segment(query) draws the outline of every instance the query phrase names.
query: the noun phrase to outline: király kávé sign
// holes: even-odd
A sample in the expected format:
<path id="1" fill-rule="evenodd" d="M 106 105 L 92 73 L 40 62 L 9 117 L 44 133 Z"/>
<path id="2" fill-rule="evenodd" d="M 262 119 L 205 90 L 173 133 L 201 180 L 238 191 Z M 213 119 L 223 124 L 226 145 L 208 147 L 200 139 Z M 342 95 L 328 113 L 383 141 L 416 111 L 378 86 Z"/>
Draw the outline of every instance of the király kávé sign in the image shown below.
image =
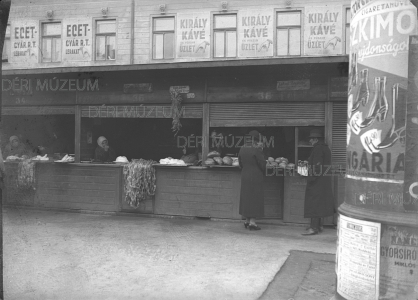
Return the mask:
<path id="1" fill-rule="evenodd" d="M 273 34 L 274 36 L 273 29 L 274 15 L 272 10 L 264 10 L 260 11 L 256 10 L 247 10 L 238 12 L 238 57 L 269 57 L 273 56 Z"/>
<path id="2" fill-rule="evenodd" d="M 92 19 L 63 19 L 63 49 L 62 53 L 63 61 L 90 61 L 92 52 Z"/>
<path id="3" fill-rule="evenodd" d="M 322 7 L 309 6 L 305 7 L 304 32 L 304 55 L 340 55 L 342 52 L 342 6 L 330 6 Z"/>
<path id="4" fill-rule="evenodd" d="M 11 23 L 11 55 L 10 62 L 17 64 L 32 64 L 38 62 L 39 48 L 40 48 L 39 41 L 39 22 L 34 20 L 18 20 Z"/>
<path id="5" fill-rule="evenodd" d="M 177 39 L 176 54 L 177 58 L 210 58 L 210 12 L 206 12 L 202 13 L 197 13 L 177 14 Z"/>

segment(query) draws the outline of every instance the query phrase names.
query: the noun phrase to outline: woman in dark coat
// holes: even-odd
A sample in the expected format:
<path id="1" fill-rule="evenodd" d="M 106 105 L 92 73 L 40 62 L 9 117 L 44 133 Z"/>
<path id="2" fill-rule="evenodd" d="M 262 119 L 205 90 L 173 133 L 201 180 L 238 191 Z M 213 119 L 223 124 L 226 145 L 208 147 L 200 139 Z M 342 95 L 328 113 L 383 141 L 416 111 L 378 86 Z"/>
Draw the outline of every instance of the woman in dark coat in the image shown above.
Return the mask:
<path id="1" fill-rule="evenodd" d="M 95 151 L 95 156 L 94 160 L 96 161 L 103 162 L 111 162 L 115 161 L 116 157 L 115 153 L 113 149 L 109 147 L 108 142 L 106 138 L 102 136 L 100 136 L 97 141 L 98 145 L 98 146 Z"/>
<path id="2" fill-rule="evenodd" d="M 244 224 L 245 228 L 249 227 L 250 230 L 260 230 L 255 221 L 255 219 L 262 218 L 264 215 L 264 191 L 263 186 L 264 176 L 266 169 L 266 162 L 261 148 L 257 144 L 260 140 L 260 134 L 256 131 L 251 131 L 246 138 L 246 143 L 240 150 L 238 155 L 239 163 L 241 170 L 241 180 L 240 201 L 239 214 L 243 216 L 246 220 Z"/>
<path id="3" fill-rule="evenodd" d="M 311 218 L 311 224 L 307 231 L 307 232 L 302 235 L 313 235 L 318 233 L 321 229 L 321 218 L 333 215 L 335 210 L 334 207 L 334 201 L 332 189 L 332 175 L 330 171 L 331 167 L 331 152 L 329 148 L 325 143 L 321 131 L 313 129 L 310 134 L 310 142 L 313 146 L 311 154 L 308 160 L 310 168 L 310 173 L 307 179 L 307 184 L 305 193 L 304 214 L 304 218 Z"/>

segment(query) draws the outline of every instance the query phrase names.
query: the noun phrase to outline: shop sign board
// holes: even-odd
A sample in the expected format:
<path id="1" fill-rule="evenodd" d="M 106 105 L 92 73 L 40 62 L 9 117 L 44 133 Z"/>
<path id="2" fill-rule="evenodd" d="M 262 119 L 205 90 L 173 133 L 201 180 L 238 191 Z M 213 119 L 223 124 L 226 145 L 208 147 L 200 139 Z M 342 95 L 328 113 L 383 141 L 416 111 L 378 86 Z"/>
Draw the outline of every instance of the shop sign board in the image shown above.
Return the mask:
<path id="1" fill-rule="evenodd" d="M 379 296 L 380 249 L 380 240 L 381 224 L 377 223 L 359 220 L 340 215 L 338 233 L 337 265 L 338 277 L 337 292 L 348 300 L 377 300 Z"/>
<path id="2" fill-rule="evenodd" d="M 418 299 L 418 229 L 404 226 L 382 225 L 381 251 L 380 266 L 381 264 L 380 277 L 380 299 L 398 299 L 413 300 Z"/>
<path id="3" fill-rule="evenodd" d="M 348 108 L 347 171 L 347 191 L 351 190 L 350 186 L 355 184 L 350 180 L 365 182 L 383 183 L 403 184 L 405 172 L 405 142 L 406 138 L 405 123 L 408 65 L 408 53 L 409 35 L 416 34 L 416 8 L 408 1 L 378 0 L 370 2 L 359 8 L 354 12 L 351 20 L 350 47 L 350 60 L 348 90 Z"/>
<path id="4" fill-rule="evenodd" d="M 62 25 L 63 23 L 63 41 L 62 58 L 64 62 L 69 61 L 90 61 L 92 58 L 92 19 L 84 18 L 79 19 L 64 19 Z"/>
<path id="5" fill-rule="evenodd" d="M 210 30 L 211 26 L 210 21 L 210 12 L 195 12 L 193 13 L 181 13 L 177 15 L 177 26 L 176 52 L 177 58 L 195 59 L 204 58 L 210 58 L 210 53 L 211 47 Z"/>
<path id="6" fill-rule="evenodd" d="M 123 93 L 127 94 L 144 93 L 149 93 L 153 92 L 153 88 L 152 83 L 140 83 L 136 84 L 124 84 L 123 87 Z"/>
<path id="7" fill-rule="evenodd" d="M 299 80 L 281 81 L 277 81 L 277 83 L 276 87 L 277 91 L 290 91 L 309 90 L 310 88 L 310 80 L 308 79 L 304 79 L 306 80 Z"/>
<path id="8" fill-rule="evenodd" d="M 17 20 L 11 23 L 11 60 L 10 58 L 11 63 L 22 64 L 30 64 L 37 63 L 39 58 L 39 47 L 40 49 L 39 40 L 39 22 L 35 20 Z"/>
<path id="9" fill-rule="evenodd" d="M 329 85 L 329 94 L 330 98 L 347 98 L 348 82 L 348 78 L 346 77 L 332 77 L 334 78 L 330 78 Z"/>
<path id="10" fill-rule="evenodd" d="M 321 55 L 319 56 L 341 55 L 342 51 L 343 32 L 342 27 L 343 19 L 342 6 L 309 6 L 305 7 L 304 20 L 304 54 L 310 56 Z"/>
<path id="11" fill-rule="evenodd" d="M 238 57 L 272 57 L 274 45 L 273 44 L 274 11 L 270 10 L 244 10 L 238 12 Z"/>
<path id="12" fill-rule="evenodd" d="M 170 90 L 174 90 L 178 92 L 179 93 L 184 93 L 186 94 L 190 92 L 190 87 L 188 86 L 170 86 Z"/>

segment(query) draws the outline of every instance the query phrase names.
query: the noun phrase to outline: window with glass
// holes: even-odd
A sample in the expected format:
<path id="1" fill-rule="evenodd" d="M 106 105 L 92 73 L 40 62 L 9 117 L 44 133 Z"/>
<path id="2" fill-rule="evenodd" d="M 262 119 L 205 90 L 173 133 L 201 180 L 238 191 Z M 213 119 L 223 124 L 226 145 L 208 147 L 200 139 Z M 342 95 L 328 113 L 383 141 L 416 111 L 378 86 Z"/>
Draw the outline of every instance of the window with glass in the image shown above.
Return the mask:
<path id="1" fill-rule="evenodd" d="M 161 18 L 153 18 L 153 59 L 170 59 L 174 58 L 174 44 L 175 22 L 174 17 L 165 17 Z"/>
<path id="2" fill-rule="evenodd" d="M 214 57 L 220 57 L 218 58 L 227 57 L 237 57 L 237 18 L 236 14 L 230 14 L 226 15 L 214 15 L 214 30 L 213 34 L 214 44 Z"/>
<path id="3" fill-rule="evenodd" d="M 7 25 L 6 31 L 5 33 L 5 37 L 2 54 L 2 62 L 7 62 L 9 61 L 9 57 L 11 50 L 10 32 L 10 25 Z"/>
<path id="4" fill-rule="evenodd" d="M 276 32 L 277 48 L 276 46 L 278 56 L 282 56 L 301 55 L 301 11 L 288 11 L 284 12 L 277 12 L 277 25 Z"/>
<path id="5" fill-rule="evenodd" d="M 95 44 L 95 53 L 96 51 L 95 58 L 97 60 L 116 60 L 116 20 L 102 20 L 96 21 Z"/>
<path id="6" fill-rule="evenodd" d="M 346 8 L 345 25 L 345 53 L 348 54 L 350 53 L 350 27 L 351 13 L 350 8 Z"/>
<path id="7" fill-rule="evenodd" d="M 61 62 L 61 22 L 55 22 L 53 23 L 42 23 L 42 62 Z"/>

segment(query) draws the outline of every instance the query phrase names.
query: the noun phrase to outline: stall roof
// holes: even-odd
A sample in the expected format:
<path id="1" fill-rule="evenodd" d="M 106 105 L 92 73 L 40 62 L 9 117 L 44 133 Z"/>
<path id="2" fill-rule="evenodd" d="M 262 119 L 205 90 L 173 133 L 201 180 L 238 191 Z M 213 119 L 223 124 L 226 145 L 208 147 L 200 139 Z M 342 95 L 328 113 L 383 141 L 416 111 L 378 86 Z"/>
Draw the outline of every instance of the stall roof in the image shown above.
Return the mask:
<path id="1" fill-rule="evenodd" d="M 347 56 L 312 57 L 300 57 L 268 59 L 228 60 L 220 60 L 200 62 L 163 63 L 144 64 L 124 65 L 89 66 L 71 67 L 42 68 L 30 69 L 24 69 L 2 70 L 2 75 L 36 74 L 55 73 L 84 72 L 116 71 L 139 70 L 177 69 L 184 68 L 198 68 L 221 67 L 254 66 L 270 65 L 293 64 L 331 63 L 349 62 L 348 54 Z"/>

